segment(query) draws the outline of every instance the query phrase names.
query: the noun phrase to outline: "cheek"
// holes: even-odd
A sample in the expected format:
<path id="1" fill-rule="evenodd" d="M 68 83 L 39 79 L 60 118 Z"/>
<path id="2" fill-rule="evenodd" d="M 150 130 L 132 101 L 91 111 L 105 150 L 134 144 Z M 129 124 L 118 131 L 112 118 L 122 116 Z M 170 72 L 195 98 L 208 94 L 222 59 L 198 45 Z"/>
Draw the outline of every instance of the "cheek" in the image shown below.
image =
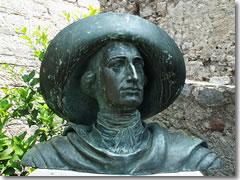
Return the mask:
<path id="1" fill-rule="evenodd" d="M 101 80 L 100 82 L 102 86 L 102 90 L 103 89 L 107 92 L 105 92 L 107 96 L 112 98 L 117 97 L 115 96 L 119 94 L 119 86 L 120 82 L 117 75 L 113 72 L 110 70 L 106 69 L 102 71 L 101 76 Z"/>
<path id="2" fill-rule="evenodd" d="M 143 71 L 139 72 L 138 74 L 139 82 L 138 80 L 139 86 L 140 84 L 143 88 L 144 87 L 145 81 L 145 76 Z"/>

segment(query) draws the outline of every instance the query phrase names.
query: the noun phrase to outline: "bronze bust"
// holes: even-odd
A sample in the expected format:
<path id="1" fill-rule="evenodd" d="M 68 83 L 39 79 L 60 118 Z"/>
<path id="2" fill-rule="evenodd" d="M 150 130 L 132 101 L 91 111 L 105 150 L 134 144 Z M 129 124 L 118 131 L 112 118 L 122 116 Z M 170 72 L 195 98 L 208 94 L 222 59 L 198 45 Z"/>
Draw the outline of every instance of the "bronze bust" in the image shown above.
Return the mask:
<path id="1" fill-rule="evenodd" d="M 206 143 L 199 139 L 186 136 L 176 133 L 171 133 L 156 123 L 147 124 L 142 121 L 160 112 L 166 108 L 176 99 L 183 87 L 185 79 L 185 66 L 182 54 L 176 44 L 165 32 L 155 25 L 139 17 L 127 14 L 117 13 L 104 13 L 80 20 L 62 30 L 52 41 L 48 48 L 41 66 L 40 75 L 41 90 L 46 102 L 54 112 L 68 121 L 70 125 L 64 131 L 63 136 L 55 137 L 48 141 L 38 144 L 25 154 L 22 160 L 22 165 L 40 168 L 70 170 L 94 173 L 140 175 L 186 171 L 199 171 L 219 168 L 223 168 L 223 163 L 216 154 L 208 149 Z"/>

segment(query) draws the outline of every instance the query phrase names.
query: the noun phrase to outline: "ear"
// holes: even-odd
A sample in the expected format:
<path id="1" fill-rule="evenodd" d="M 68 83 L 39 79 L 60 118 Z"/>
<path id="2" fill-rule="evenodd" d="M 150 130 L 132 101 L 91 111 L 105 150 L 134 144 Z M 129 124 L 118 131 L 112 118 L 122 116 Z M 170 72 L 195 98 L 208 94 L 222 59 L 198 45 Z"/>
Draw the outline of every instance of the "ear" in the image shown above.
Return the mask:
<path id="1" fill-rule="evenodd" d="M 94 73 L 91 71 L 87 71 L 87 73 L 86 71 L 82 77 L 82 79 L 84 82 L 85 83 L 89 85 L 94 83 L 95 79 L 95 73 Z"/>
<path id="2" fill-rule="evenodd" d="M 96 77 L 95 73 L 91 71 L 86 71 L 88 72 L 85 72 L 81 79 L 81 88 L 83 91 L 83 92 L 92 97 L 94 93 L 93 92 L 93 88 L 94 90 L 93 86 L 95 82 Z"/>

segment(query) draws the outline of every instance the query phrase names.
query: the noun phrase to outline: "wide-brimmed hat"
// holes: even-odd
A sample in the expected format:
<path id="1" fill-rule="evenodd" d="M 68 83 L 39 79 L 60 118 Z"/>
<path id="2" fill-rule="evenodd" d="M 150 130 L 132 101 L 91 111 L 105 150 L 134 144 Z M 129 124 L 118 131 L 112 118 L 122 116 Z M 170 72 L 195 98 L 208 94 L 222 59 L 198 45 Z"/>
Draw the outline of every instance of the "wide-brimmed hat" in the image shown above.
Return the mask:
<path id="1" fill-rule="evenodd" d="M 98 104 L 96 100 L 86 95 L 81 89 L 81 76 L 85 73 L 90 57 L 100 48 L 109 42 L 115 41 L 128 42 L 132 43 L 138 48 L 144 59 L 144 71 L 148 80 L 146 87 L 144 89 L 144 98 L 142 104 L 138 109 L 143 120 L 152 116 L 160 112 L 169 106 L 177 97 L 180 93 L 184 85 L 186 73 L 183 55 L 172 38 L 160 28 L 154 24 L 140 17 L 128 14 L 120 13 L 103 13 L 82 19 L 68 26 L 57 34 L 48 47 L 41 65 L 40 74 L 40 83 L 42 95 L 49 106 L 56 114 L 68 121 L 78 124 L 90 125 L 96 120 L 99 109 Z"/>

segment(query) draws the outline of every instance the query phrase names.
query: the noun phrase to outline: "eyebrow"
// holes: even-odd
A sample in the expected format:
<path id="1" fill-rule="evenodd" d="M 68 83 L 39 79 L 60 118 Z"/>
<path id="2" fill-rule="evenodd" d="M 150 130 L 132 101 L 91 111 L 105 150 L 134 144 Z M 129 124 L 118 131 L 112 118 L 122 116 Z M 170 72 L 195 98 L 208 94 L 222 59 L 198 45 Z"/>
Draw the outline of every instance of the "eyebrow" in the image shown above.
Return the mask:
<path id="1" fill-rule="evenodd" d="M 140 56 L 135 56 L 134 59 L 138 59 L 142 61 L 144 64 L 144 59 Z"/>
<path id="2" fill-rule="evenodd" d="M 122 55 L 117 55 L 112 57 L 111 57 L 107 59 L 107 62 L 109 62 L 116 58 L 126 58 L 126 56 Z M 134 59 L 141 59 L 143 62 L 143 58 L 140 56 L 134 56 Z"/>

